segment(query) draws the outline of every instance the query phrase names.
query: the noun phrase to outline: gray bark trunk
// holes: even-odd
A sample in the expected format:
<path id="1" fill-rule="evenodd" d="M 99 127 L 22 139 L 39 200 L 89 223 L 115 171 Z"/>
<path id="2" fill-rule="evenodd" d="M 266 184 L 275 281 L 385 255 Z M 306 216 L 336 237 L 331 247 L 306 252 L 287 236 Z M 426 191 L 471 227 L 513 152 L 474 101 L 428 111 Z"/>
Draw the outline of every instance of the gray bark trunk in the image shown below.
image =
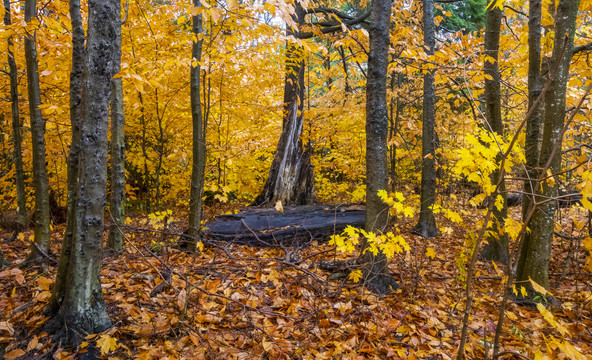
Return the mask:
<path id="1" fill-rule="evenodd" d="M 68 158 L 67 181 L 67 213 L 66 228 L 63 239 L 61 253 L 54 287 L 48 307 L 48 314 L 54 314 L 58 311 L 65 292 L 66 280 L 72 248 L 72 244 L 75 215 L 76 194 L 78 183 L 80 143 L 80 130 L 82 103 L 81 105 L 82 89 L 82 82 L 85 53 L 84 45 L 85 39 L 80 6 L 80 0 L 69 0 L 69 10 L 72 27 L 72 68 L 70 74 L 70 98 L 69 102 L 71 127 L 71 141 Z"/>
<path id="2" fill-rule="evenodd" d="M 413 228 L 413 232 L 425 238 L 428 238 L 440 235 L 436 227 L 435 218 L 431 208 L 435 202 L 436 180 L 435 153 L 435 90 L 434 69 L 427 72 L 424 76 L 423 114 L 422 137 L 422 167 L 420 204 L 420 216 L 418 224 Z M 424 30 L 424 46 L 428 55 L 434 54 L 435 46 L 435 30 L 434 19 L 433 0 L 424 0 L 423 18 Z"/>
<path id="3" fill-rule="evenodd" d="M 122 228 L 125 218 L 125 150 L 124 127 L 125 122 L 123 104 L 123 90 L 121 77 L 111 80 L 111 95 L 110 104 L 111 126 L 111 183 L 110 206 L 111 224 L 108 238 L 107 247 L 119 253 L 123 248 L 123 237 Z M 114 49 L 113 71 L 115 74 L 119 73 L 121 66 L 121 21 L 119 21 L 115 28 L 116 34 Z"/>
<path id="4" fill-rule="evenodd" d="M 493 63 L 486 60 L 484 64 L 484 73 L 490 75 L 492 79 L 485 79 L 485 105 L 486 121 L 489 123 L 488 130 L 500 137 L 503 137 L 504 133 L 501 110 L 501 93 L 499 63 L 499 44 L 502 15 L 502 11 L 498 8 L 493 7 L 486 10 L 486 29 L 484 43 L 484 49 L 485 55 L 494 59 Z M 493 223 L 490 229 L 496 235 L 487 237 L 488 244 L 484 248 L 481 254 L 483 258 L 489 260 L 500 261 L 505 263 L 508 259 L 508 236 L 504 232 L 505 220 L 507 216 L 507 198 L 505 190 L 505 182 L 502 177 L 498 192 L 503 199 L 503 205 L 501 211 L 494 205 L 493 212 Z M 500 182 L 501 171 L 497 170 L 492 175 L 491 179 L 494 184 Z"/>
<path id="5" fill-rule="evenodd" d="M 35 194 L 35 222 L 34 239 L 36 246 L 31 247 L 31 252 L 26 261 L 28 263 L 42 261 L 44 258 L 39 249 L 47 253 L 49 248 L 50 234 L 49 184 L 46 167 L 46 159 L 44 132 L 45 132 L 45 122 L 42 116 L 39 106 L 41 102 L 37 55 L 35 40 L 35 29 L 31 32 L 26 32 L 25 41 L 25 53 L 27 68 L 27 75 L 29 102 L 32 141 L 33 159 L 33 171 Z M 36 0 L 25 0 L 25 20 L 28 24 L 36 15 Z"/>
<path id="6" fill-rule="evenodd" d="M 113 55 L 118 23 L 120 22 L 120 5 L 118 0 L 90 0 L 88 6 L 89 10 L 88 23 L 88 34 L 82 93 L 82 111 L 79 179 L 78 183 L 72 244 L 63 299 L 61 303 L 59 316 L 55 316 L 52 322 L 55 331 L 66 331 L 67 343 L 78 343 L 84 335 L 103 331 L 111 325 L 111 321 L 107 313 L 103 298 L 100 280 L 102 254 L 104 215 L 106 200 L 109 102 L 113 72 Z"/>
<path id="7" fill-rule="evenodd" d="M 22 230 L 27 226 L 26 213 L 26 200 L 23 165 L 22 154 L 22 139 L 21 130 L 22 126 L 19 112 L 18 89 L 18 71 L 12 50 L 12 35 L 7 40 L 7 58 L 9 66 L 10 88 L 10 93 L 12 116 L 13 155 L 15 170 L 15 181 L 17 196 L 17 211 L 16 226 L 17 230 Z M 4 0 L 5 15 L 4 16 L 4 24 L 7 26 L 11 25 L 11 9 L 9 0 Z"/>
<path id="8" fill-rule="evenodd" d="M 538 164 L 542 169 L 549 162 L 551 173 L 558 173 L 561 168 L 561 151 L 563 130 L 566 108 L 566 91 L 574 41 L 575 29 L 579 0 L 560 0 L 555 17 L 555 32 L 553 52 L 550 60 L 549 69 L 556 72 L 553 78 L 545 97 L 543 141 L 541 145 Z M 535 194 L 533 206 L 537 207 L 528 225 L 530 234 L 523 243 L 520 259 L 517 270 L 517 281 L 527 281 L 531 279 L 547 289 L 549 285 L 549 266 L 552 245 L 554 225 L 554 217 L 557 204 L 553 201 L 537 205 L 545 199 L 556 197 L 558 182 L 552 186 L 544 180 L 540 194 Z"/>
<path id="9" fill-rule="evenodd" d="M 202 46 L 203 40 L 199 38 L 203 32 L 201 15 L 197 15 L 192 17 L 193 25 L 193 32 L 199 41 L 193 43 L 192 52 L 193 59 L 198 62 L 196 66 L 192 66 L 190 72 L 191 106 L 193 129 L 193 159 L 190 198 L 189 225 L 189 235 L 194 237 L 188 241 L 188 250 L 195 252 L 197 248 L 198 237 L 201 231 L 202 209 L 203 204 L 202 200 L 204 183 L 206 152 L 200 92 L 200 74 L 201 68 L 199 64 L 202 54 Z M 194 6 L 197 7 L 201 6 L 199 0 L 194 0 Z"/>
<path id="10" fill-rule="evenodd" d="M 388 113 L 386 91 L 390 34 L 391 0 L 373 0 L 371 6 L 371 22 L 369 36 L 369 50 L 366 95 L 366 204 L 365 227 L 366 231 L 385 231 L 388 224 L 389 207 L 378 196 L 379 190 L 388 190 L 388 170 L 387 161 L 388 147 L 387 143 L 388 129 Z M 381 294 L 394 290 L 399 287 L 388 271 L 388 261 L 385 255 L 381 253 L 375 256 L 370 252 L 364 252 L 367 244 L 363 244 L 360 260 L 364 265 L 363 270 L 365 285 L 369 290 Z"/>
<path id="11" fill-rule="evenodd" d="M 302 55 L 303 49 L 295 43 L 287 43 L 286 72 L 284 92 L 284 114 L 282 131 L 272 163 L 269 175 L 261 194 L 256 198 L 253 204 L 258 205 L 273 204 L 279 200 L 285 205 L 301 204 L 299 205 L 312 204 L 314 199 L 314 178 L 309 153 L 304 151 L 300 137 L 303 126 L 304 98 L 304 81 L 305 63 Z M 295 19 L 299 26 L 304 23 L 305 12 L 300 3 L 296 1 L 296 12 Z M 286 34 L 298 37 L 299 29 L 294 30 L 288 29 Z"/>

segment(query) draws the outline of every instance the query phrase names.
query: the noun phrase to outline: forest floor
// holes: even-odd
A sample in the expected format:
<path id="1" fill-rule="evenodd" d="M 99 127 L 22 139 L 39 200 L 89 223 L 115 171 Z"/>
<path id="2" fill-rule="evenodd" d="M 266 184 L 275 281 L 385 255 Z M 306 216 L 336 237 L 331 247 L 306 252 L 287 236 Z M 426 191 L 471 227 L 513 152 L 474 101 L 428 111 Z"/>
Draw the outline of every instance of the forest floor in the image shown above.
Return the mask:
<path id="1" fill-rule="evenodd" d="M 37 268 L 22 270 L 16 266 L 28 253 L 31 230 L 12 243 L 2 243 L 2 251 L 13 266 L 0 270 L 0 357 L 29 359 L 40 358 L 69 359 L 96 346 L 102 358 L 119 359 L 413 359 L 455 359 L 461 333 L 465 294 L 461 271 L 468 232 L 478 232 L 474 210 L 461 211 L 464 221 L 461 226 L 438 219 L 445 234 L 429 241 L 402 231 L 412 249 L 391 260 L 391 269 L 402 287 L 397 292 L 379 298 L 345 276 L 340 278 L 318 268 L 319 261 L 351 260 L 355 255 L 337 254 L 331 245 L 314 243 L 297 254 L 298 262 L 288 262 L 282 249 L 263 249 L 234 244 L 218 247 L 206 247 L 197 255 L 184 253 L 176 248 L 178 237 L 145 231 L 127 231 L 125 252 L 119 256 L 106 255 L 103 262 L 102 285 L 114 327 L 102 334 L 91 335 L 78 349 L 64 349 L 39 330 L 47 319 L 43 314 L 55 276 L 54 265 L 44 272 Z M 537 310 L 512 303 L 508 305 L 501 340 L 503 359 L 538 359 L 587 358 L 592 354 L 592 275 L 583 269 L 586 254 L 579 241 L 556 239 L 551 268 L 552 292 L 563 304 L 552 309 L 553 317 L 544 318 Z M 503 267 L 480 261 L 476 273 L 473 311 L 470 320 L 467 358 L 482 359 L 493 341 L 501 299 Z M 58 254 L 63 229 L 63 225 L 53 228 L 52 254 Z M 137 228 L 155 227 L 154 219 L 132 217 L 131 224 Z M 581 223 L 566 215 L 561 221 L 565 231 Z M 413 222 L 398 223 L 401 229 L 411 229 Z M 158 285 L 171 274 L 171 286 Z M 428 248 L 434 249 L 433 257 L 425 256 Z"/>

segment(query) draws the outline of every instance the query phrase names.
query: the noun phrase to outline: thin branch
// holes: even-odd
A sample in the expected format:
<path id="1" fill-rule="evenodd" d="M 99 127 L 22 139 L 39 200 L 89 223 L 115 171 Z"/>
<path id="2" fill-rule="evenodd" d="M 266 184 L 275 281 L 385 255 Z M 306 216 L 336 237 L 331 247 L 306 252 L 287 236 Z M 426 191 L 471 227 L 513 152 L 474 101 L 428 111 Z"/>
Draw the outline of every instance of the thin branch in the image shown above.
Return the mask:
<path id="1" fill-rule="evenodd" d="M 584 45 L 578 46 L 573 48 L 572 55 L 572 56 L 579 52 L 591 51 L 592 49 L 592 42 L 589 43 Z"/>

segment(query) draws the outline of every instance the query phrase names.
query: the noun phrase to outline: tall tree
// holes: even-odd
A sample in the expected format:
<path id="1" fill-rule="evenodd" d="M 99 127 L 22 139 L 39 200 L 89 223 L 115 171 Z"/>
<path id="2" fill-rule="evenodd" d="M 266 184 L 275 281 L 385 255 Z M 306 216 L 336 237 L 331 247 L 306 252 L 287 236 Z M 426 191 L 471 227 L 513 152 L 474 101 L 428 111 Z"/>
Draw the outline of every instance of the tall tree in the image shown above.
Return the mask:
<path id="1" fill-rule="evenodd" d="M 68 156 L 67 173 L 67 214 L 66 227 L 63 238 L 60 259 L 57 272 L 56 280 L 48 307 L 48 313 L 53 314 L 58 311 L 65 292 L 67 275 L 72 248 L 75 217 L 75 210 L 78 181 L 80 150 L 80 131 L 82 111 L 82 83 L 85 53 L 85 34 L 83 26 L 79 0 L 69 0 L 69 11 L 72 28 L 72 65 L 70 74 L 69 101 L 71 129 L 71 142 Z"/>
<path id="2" fill-rule="evenodd" d="M 22 138 L 21 131 L 22 125 L 20 121 L 18 91 L 18 71 L 12 49 L 13 44 L 11 35 L 7 39 L 7 55 L 9 68 L 10 86 L 10 96 L 12 115 L 13 151 L 13 157 L 15 169 L 15 180 L 17 196 L 17 215 L 16 226 L 19 231 L 26 227 L 26 200 L 22 154 Z M 5 11 L 4 16 L 4 22 L 6 26 L 10 26 L 12 22 L 11 19 L 11 8 L 9 0 L 3 1 Z"/>
<path id="3" fill-rule="evenodd" d="M 123 238 L 122 227 L 125 217 L 125 150 L 124 127 L 125 122 L 123 104 L 123 92 L 122 77 L 112 78 L 110 106 L 111 128 L 111 142 L 110 146 L 111 154 L 111 181 L 110 210 L 111 224 L 108 239 L 107 246 L 112 249 L 118 252 L 123 249 Z M 115 37 L 113 67 L 114 73 L 119 73 L 121 66 L 121 20 L 115 26 L 116 33 Z"/>
<path id="4" fill-rule="evenodd" d="M 569 69 L 572 57 L 577 14 L 580 0 L 560 0 L 555 15 L 555 30 L 553 50 L 548 66 L 549 86 L 545 95 L 543 139 L 538 155 L 537 163 L 539 168 L 546 168 L 548 164 L 552 174 L 557 174 L 561 168 L 561 151 L 566 110 L 566 91 L 569 78 Z M 542 181 L 539 192 L 534 193 L 529 206 L 536 208 L 528 224 L 530 231 L 522 243 L 521 256 L 518 263 L 516 276 L 517 282 L 528 283 L 529 278 L 547 289 L 549 285 L 549 265 L 551 254 L 554 226 L 554 217 L 557 205 L 555 201 L 547 201 L 557 196 L 558 188 L 558 181 Z M 536 84 L 529 81 L 529 94 L 536 94 Z M 533 72 L 528 78 L 536 74 L 536 64 L 528 70 Z M 528 48 L 536 51 L 537 44 L 531 43 Z M 534 139 L 529 139 L 527 143 L 527 152 L 532 144 Z M 537 172 L 537 179 L 548 176 Z M 535 184 L 530 184 L 529 189 L 536 189 Z M 536 63 L 535 54 L 531 54 L 532 58 Z M 539 4 L 531 4 L 531 8 Z"/>
<path id="5" fill-rule="evenodd" d="M 201 68 L 200 63 L 202 55 L 203 34 L 202 19 L 202 14 L 197 14 L 192 17 L 192 30 L 196 37 L 192 46 L 192 53 L 193 63 L 191 67 L 190 74 L 191 108 L 193 131 L 193 150 L 192 171 L 190 195 L 189 228 L 189 235 L 193 237 L 189 242 L 188 250 L 192 251 L 196 251 L 199 234 L 201 229 L 202 211 L 202 196 L 204 187 L 204 183 L 206 152 L 204 128 L 200 92 L 200 76 Z M 193 0 L 194 8 L 198 8 L 202 5 L 199 0 Z"/>
<path id="6" fill-rule="evenodd" d="M 424 76 L 423 93 L 423 112 L 422 135 L 422 164 L 420 206 L 420 216 L 418 224 L 413 229 L 414 232 L 423 237 L 428 238 L 439 235 L 439 233 L 436 227 L 435 219 L 432 207 L 435 203 L 436 179 L 435 154 L 436 143 L 435 130 L 435 89 L 434 68 L 428 68 L 425 72 Z M 424 46 L 427 55 L 433 55 L 435 48 L 435 32 L 433 0 L 424 0 L 423 5 Z"/>
<path id="7" fill-rule="evenodd" d="M 68 258 L 61 257 L 60 262 L 67 261 L 68 266 L 65 277 L 56 281 L 64 283 L 63 296 L 58 299 L 59 309 L 47 328 L 54 332 L 65 331 L 68 343 L 77 343 L 82 340 L 81 334 L 101 332 L 111 325 L 111 321 L 107 313 L 103 298 L 100 280 L 102 253 L 104 214 L 106 203 L 109 101 L 111 90 L 111 80 L 114 74 L 113 55 L 118 24 L 120 20 L 120 2 L 116 0 L 88 0 L 88 34 L 82 84 L 82 109 L 78 183 L 76 195 L 72 244 Z M 64 276 L 64 272 L 57 275 Z"/>
<path id="8" fill-rule="evenodd" d="M 31 22 L 37 15 L 36 0 L 26 0 L 24 6 L 25 22 L 33 27 L 27 27 L 25 35 L 25 53 L 27 69 L 27 76 L 32 143 L 33 157 L 33 171 L 35 195 L 35 220 L 34 243 L 26 263 L 36 262 L 43 259 L 43 253 L 47 253 L 49 248 L 50 234 L 49 184 L 46 166 L 45 135 L 45 122 L 40 111 L 41 100 L 36 43 L 36 26 Z"/>
<path id="9" fill-rule="evenodd" d="M 378 195 L 379 190 L 387 190 L 388 182 L 388 170 L 387 159 L 388 147 L 387 143 L 388 127 L 388 114 L 386 90 L 388 63 L 388 53 L 390 44 L 391 0 L 373 0 L 371 6 L 371 22 L 369 36 L 369 49 L 366 94 L 366 204 L 365 227 L 366 231 L 385 231 L 388 224 L 389 207 L 382 201 Z M 362 248 L 361 260 L 364 265 L 363 272 L 365 284 L 371 291 L 382 294 L 398 288 L 397 284 L 388 273 L 388 261 L 385 255 L 381 253 L 374 255 L 370 252 L 365 250 L 366 244 Z"/>
<path id="10" fill-rule="evenodd" d="M 500 34 L 502 15 L 502 10 L 492 2 L 486 11 L 486 26 L 484 42 L 484 53 L 485 57 L 484 66 L 484 73 L 491 77 L 485 79 L 485 86 L 484 90 L 485 100 L 486 127 L 495 136 L 502 139 L 504 134 L 501 109 L 501 94 L 499 60 L 499 52 Z M 497 170 L 492 175 L 491 179 L 494 184 L 499 184 L 498 193 L 502 200 L 501 210 L 496 206 L 493 207 L 493 224 L 491 230 L 494 235 L 488 237 L 488 243 L 483 250 L 482 255 L 485 259 L 506 262 L 508 258 L 508 237 L 504 231 L 505 219 L 507 216 L 507 198 L 505 190 L 505 182 L 503 176 L 500 180 L 501 171 Z M 492 201 L 498 201 L 498 199 L 492 199 Z"/>

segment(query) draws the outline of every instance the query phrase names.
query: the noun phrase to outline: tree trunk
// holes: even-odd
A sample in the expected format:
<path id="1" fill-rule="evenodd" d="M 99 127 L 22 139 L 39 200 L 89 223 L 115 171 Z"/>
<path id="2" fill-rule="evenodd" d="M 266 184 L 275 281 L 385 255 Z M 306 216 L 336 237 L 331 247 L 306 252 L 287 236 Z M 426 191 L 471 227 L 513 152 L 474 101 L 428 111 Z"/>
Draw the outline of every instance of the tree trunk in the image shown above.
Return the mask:
<path id="1" fill-rule="evenodd" d="M 110 207 L 111 223 L 107 245 L 109 248 L 119 252 L 123 249 L 123 237 L 122 228 L 125 218 L 125 149 L 124 126 L 125 122 L 123 104 L 123 93 L 122 80 L 120 77 L 111 80 L 111 95 L 110 104 L 111 126 L 111 184 Z M 113 73 L 119 73 L 121 66 L 121 20 L 115 26 L 115 35 Z"/>
<path id="2" fill-rule="evenodd" d="M 21 131 L 22 125 L 20 120 L 18 96 L 18 71 L 12 50 L 12 35 L 7 38 L 7 55 L 9 67 L 10 87 L 10 94 L 12 114 L 13 150 L 13 155 L 15 170 L 15 181 L 17 196 L 17 210 L 16 227 L 18 231 L 22 230 L 27 227 L 26 214 L 26 200 L 23 165 L 22 154 L 22 138 Z M 5 15 L 4 16 L 4 23 L 7 27 L 11 25 L 11 9 L 9 0 L 4 0 Z"/>
<path id="3" fill-rule="evenodd" d="M 44 131 L 45 133 L 45 122 L 42 116 L 39 106 L 41 102 L 37 55 L 35 40 L 35 29 L 32 32 L 26 31 L 25 40 L 25 53 L 27 68 L 27 76 L 31 127 L 33 158 L 33 171 L 35 194 L 35 223 L 34 238 L 35 244 L 32 246 L 30 254 L 25 262 L 26 264 L 35 263 L 44 259 L 41 251 L 46 253 L 49 249 L 50 233 L 49 185 L 48 176 L 47 177 Z M 36 15 L 36 0 L 25 0 L 25 22 L 29 24 Z"/>
<path id="4" fill-rule="evenodd" d="M 388 113 L 386 91 L 388 64 L 388 54 L 390 42 L 390 34 L 391 0 L 373 0 L 371 6 L 371 22 L 369 36 L 369 50 L 366 95 L 366 204 L 365 229 L 369 232 L 385 231 L 388 224 L 389 207 L 378 196 L 379 190 L 388 190 L 388 172 L 387 159 L 388 147 L 387 143 L 388 129 Z M 383 294 L 396 289 L 398 285 L 388 271 L 388 261 L 385 255 L 381 253 L 374 255 L 370 252 L 365 251 L 367 244 L 363 244 L 360 260 L 363 265 L 363 271 L 365 286 L 370 290 L 376 293 Z"/>
<path id="5" fill-rule="evenodd" d="M 557 72 L 548 75 L 553 77 L 545 98 L 543 141 L 541 145 L 538 163 L 539 168 L 544 168 L 549 162 L 551 171 L 554 175 L 561 170 L 561 150 L 566 107 L 566 89 L 569 78 L 569 70 L 572 54 L 579 1 L 561 0 L 558 5 L 555 17 L 555 31 L 553 51 L 549 66 L 550 72 Z M 517 282 L 527 282 L 530 278 L 543 287 L 548 288 L 549 284 L 549 265 L 551 254 L 554 226 L 554 217 L 557 204 L 554 200 L 538 204 L 546 199 L 556 197 L 558 182 L 551 185 L 548 181 L 543 181 L 541 190 L 534 197 L 534 201 L 532 205 L 537 207 L 528 224 L 531 235 L 524 239 L 517 271 Z M 530 295 L 534 295 L 533 290 L 529 289 Z"/>
<path id="6" fill-rule="evenodd" d="M 484 62 L 484 73 L 492 78 L 485 80 L 485 106 L 486 120 L 488 123 L 488 130 L 492 132 L 495 137 L 503 138 L 504 131 L 501 110 L 501 99 L 499 61 L 499 44 L 502 15 L 502 11 L 492 4 L 486 11 L 486 29 L 484 43 L 484 51 L 486 58 Z M 481 255 L 484 259 L 498 261 L 505 263 L 508 259 L 508 237 L 504 230 L 505 220 L 507 216 L 507 197 L 505 189 L 505 181 L 502 177 L 498 192 L 503 200 L 502 208 L 493 207 L 493 223 L 490 229 L 494 235 L 487 237 L 488 244 L 485 246 Z M 500 180 L 501 170 L 496 170 L 491 177 L 492 183 L 497 184 Z"/>
<path id="7" fill-rule="evenodd" d="M 194 252 L 197 250 L 197 244 L 199 235 L 201 230 L 202 210 L 203 201 L 202 200 L 204 184 L 206 152 L 204 131 L 200 92 L 200 74 L 201 68 L 200 63 L 202 55 L 202 45 L 203 41 L 201 37 L 203 32 L 201 15 L 197 15 L 192 18 L 193 26 L 192 30 L 196 37 L 197 41 L 193 42 L 192 53 L 193 61 L 197 62 L 194 67 L 193 64 L 190 71 L 191 105 L 193 132 L 193 152 L 189 219 L 189 235 L 193 237 L 188 244 L 188 250 Z M 194 0 L 194 7 L 201 7 L 200 0 Z"/>
<path id="8" fill-rule="evenodd" d="M 288 42 L 286 52 L 286 73 L 284 89 L 284 114 L 282 131 L 272 163 L 269 175 L 261 194 L 254 200 L 253 205 L 273 204 L 280 200 L 284 205 L 301 204 L 312 204 L 314 199 L 314 179 L 312 166 L 310 162 L 310 154 L 304 151 L 300 137 L 303 126 L 304 96 L 304 80 L 305 64 L 302 47 L 294 43 Z M 305 12 L 301 4 L 297 0 L 295 19 L 299 27 L 304 23 Z M 288 36 L 298 37 L 299 29 L 292 29 L 288 28 L 286 32 Z"/>
<path id="9" fill-rule="evenodd" d="M 413 232 L 425 238 L 428 238 L 439 235 L 436 225 L 432 207 L 435 202 L 436 180 L 435 155 L 435 92 L 434 69 L 428 69 L 424 76 L 423 113 L 422 138 L 422 165 L 420 205 L 420 216 L 418 224 L 413 228 Z M 427 55 L 433 55 L 435 48 L 435 29 L 433 11 L 433 0 L 424 0 L 423 18 L 424 30 L 424 45 Z"/>
<path id="10" fill-rule="evenodd" d="M 58 311 L 65 292 L 66 284 L 66 278 L 69 266 L 70 255 L 72 251 L 72 244 L 75 216 L 75 209 L 78 180 L 80 149 L 80 130 L 82 111 L 82 82 L 85 52 L 84 44 L 85 40 L 85 33 L 83 27 L 79 0 L 69 0 L 69 10 L 72 27 L 72 68 L 70 74 L 70 99 L 71 143 L 68 156 L 67 183 L 67 216 L 66 227 L 62 243 L 61 253 L 53 292 L 47 309 L 48 315 L 53 315 Z"/>
<path id="11" fill-rule="evenodd" d="M 104 217 L 107 181 L 108 123 L 109 102 L 113 72 L 113 55 L 117 30 L 120 20 L 120 2 L 116 0 L 89 0 L 88 33 L 82 93 L 82 112 L 79 181 L 78 183 L 72 244 L 66 278 L 60 280 L 65 282 L 65 289 L 59 312 L 48 325 L 49 330 L 61 335 L 66 335 L 66 343 L 78 344 L 86 334 L 100 332 L 111 326 L 111 321 L 107 313 L 103 298 L 100 280 L 102 253 Z"/>

